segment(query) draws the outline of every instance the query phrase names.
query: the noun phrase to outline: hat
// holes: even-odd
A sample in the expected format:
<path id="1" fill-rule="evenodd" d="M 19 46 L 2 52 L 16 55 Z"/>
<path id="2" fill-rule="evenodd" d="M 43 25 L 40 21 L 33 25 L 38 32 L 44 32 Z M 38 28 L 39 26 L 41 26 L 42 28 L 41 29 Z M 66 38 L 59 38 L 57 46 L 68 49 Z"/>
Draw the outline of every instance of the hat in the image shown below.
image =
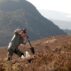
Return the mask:
<path id="1" fill-rule="evenodd" d="M 17 29 L 13 32 L 15 33 L 19 33 L 23 30 L 21 29 Z"/>
<path id="2" fill-rule="evenodd" d="M 24 29 L 18 29 L 20 28 L 17 29 L 13 32 L 19 34 L 22 30 L 24 34 L 25 32 L 26 34 L 26 29 L 22 28 Z"/>

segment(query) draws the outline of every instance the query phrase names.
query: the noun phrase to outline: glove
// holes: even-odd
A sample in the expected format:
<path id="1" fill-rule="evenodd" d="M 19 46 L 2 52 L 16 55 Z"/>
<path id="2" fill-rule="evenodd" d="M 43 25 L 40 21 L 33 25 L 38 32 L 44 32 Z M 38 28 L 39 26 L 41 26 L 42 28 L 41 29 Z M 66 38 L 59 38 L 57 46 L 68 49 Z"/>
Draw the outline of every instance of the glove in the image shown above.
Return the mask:
<path id="1" fill-rule="evenodd" d="M 33 54 L 35 54 L 35 51 L 33 47 L 30 48 L 30 49 Z"/>

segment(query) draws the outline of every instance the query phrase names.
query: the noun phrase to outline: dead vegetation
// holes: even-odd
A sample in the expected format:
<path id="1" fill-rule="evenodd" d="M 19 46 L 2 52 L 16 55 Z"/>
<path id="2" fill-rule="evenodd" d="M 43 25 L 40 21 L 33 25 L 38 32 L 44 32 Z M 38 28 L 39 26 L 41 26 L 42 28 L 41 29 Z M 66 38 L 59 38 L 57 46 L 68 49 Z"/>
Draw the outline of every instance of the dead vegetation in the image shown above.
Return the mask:
<path id="1" fill-rule="evenodd" d="M 6 56 L 5 57 L 4 56 L 4 55 L 3 56 L 4 58 L 3 59 L 1 59 L 0 60 L 0 71 L 71 71 L 71 36 L 60 36 L 56 37 L 53 38 L 51 36 L 50 38 L 43 40 L 45 39 L 40 40 L 36 42 L 33 42 L 33 46 L 35 47 L 35 52 L 36 50 L 35 58 L 30 62 L 32 63 L 28 63 L 28 61 L 26 60 L 20 60 L 19 58 L 17 59 L 13 59 L 13 61 L 11 62 L 9 62 L 5 60 L 4 59 L 5 58 Z M 56 40 L 52 42 L 47 43 L 43 43 L 49 40 L 50 41 L 51 40 L 52 41 L 54 39 Z M 2 54 L 1 54 L 0 53 L 0 58 L 2 55 Z M 5 54 L 6 53 L 8 52 L 6 52 L 4 53 L 2 53 Z"/>

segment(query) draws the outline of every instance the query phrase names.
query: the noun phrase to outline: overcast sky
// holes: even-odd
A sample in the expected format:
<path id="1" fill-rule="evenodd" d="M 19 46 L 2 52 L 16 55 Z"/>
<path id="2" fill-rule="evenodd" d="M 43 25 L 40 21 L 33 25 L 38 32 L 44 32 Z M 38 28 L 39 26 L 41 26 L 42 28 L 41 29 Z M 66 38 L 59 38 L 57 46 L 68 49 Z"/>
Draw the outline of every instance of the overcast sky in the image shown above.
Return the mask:
<path id="1" fill-rule="evenodd" d="M 45 9 L 58 11 L 71 14 L 71 0 L 27 0 L 33 3 L 37 8 L 38 9 Z"/>
<path id="2" fill-rule="evenodd" d="M 56 18 L 59 19 L 60 18 L 60 21 L 61 19 L 66 21 L 67 20 L 71 21 L 71 0 L 26 0 L 32 3 L 33 5 L 35 5 L 36 8 L 39 10 L 39 11 L 42 15 L 45 16 L 46 18 L 55 18 L 56 19 Z M 71 27 L 70 28 L 71 24 L 62 24 L 62 25 L 61 24 L 57 24 L 58 26 L 61 27 L 62 29 L 71 29 Z M 53 11 L 53 13 L 51 11 Z M 55 14 L 54 11 L 55 11 Z M 59 12 L 61 12 L 59 13 Z M 59 14 L 57 15 L 57 14 Z M 57 13 L 58 12 L 58 13 Z M 60 14 L 61 13 L 61 14 Z"/>

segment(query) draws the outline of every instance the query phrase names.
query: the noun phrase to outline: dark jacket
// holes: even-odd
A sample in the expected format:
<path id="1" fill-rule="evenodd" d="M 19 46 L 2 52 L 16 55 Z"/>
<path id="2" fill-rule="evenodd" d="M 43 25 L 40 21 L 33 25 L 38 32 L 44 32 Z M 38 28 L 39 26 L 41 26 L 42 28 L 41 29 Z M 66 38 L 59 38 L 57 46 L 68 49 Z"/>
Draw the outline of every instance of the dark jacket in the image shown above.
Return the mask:
<path id="1" fill-rule="evenodd" d="M 8 49 L 16 49 L 20 44 L 24 44 L 24 42 L 23 38 L 19 37 L 21 36 L 17 34 L 14 34 L 13 38 L 12 38 L 10 43 L 9 44 Z"/>

